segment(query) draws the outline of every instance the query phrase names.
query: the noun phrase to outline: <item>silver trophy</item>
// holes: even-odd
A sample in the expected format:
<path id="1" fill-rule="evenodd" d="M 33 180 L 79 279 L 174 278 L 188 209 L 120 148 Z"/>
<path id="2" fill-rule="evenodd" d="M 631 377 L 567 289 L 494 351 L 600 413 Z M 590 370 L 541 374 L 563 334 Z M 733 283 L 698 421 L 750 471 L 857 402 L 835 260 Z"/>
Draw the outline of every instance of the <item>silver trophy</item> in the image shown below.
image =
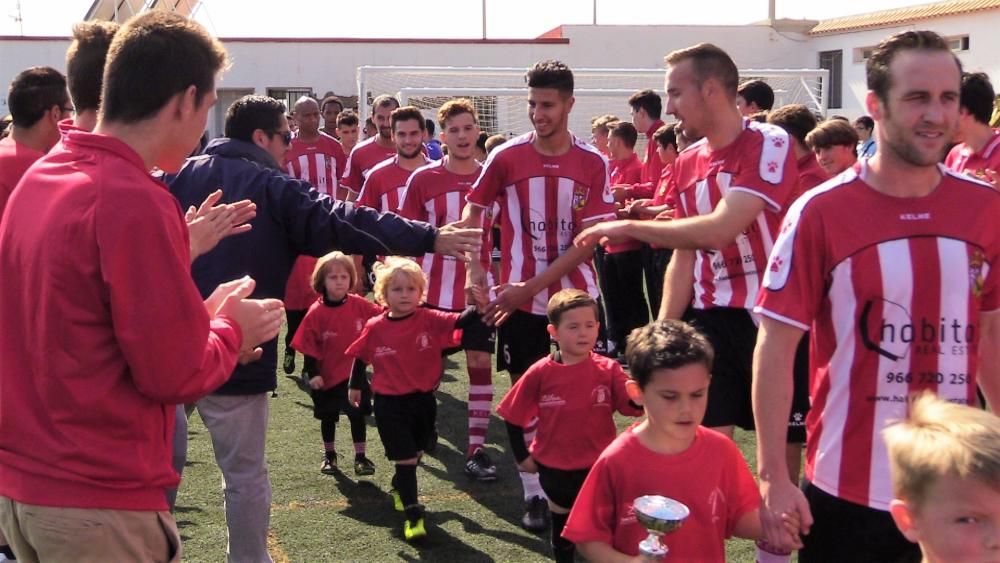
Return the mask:
<path id="1" fill-rule="evenodd" d="M 634 512 L 639 522 L 649 531 L 649 535 L 639 544 L 639 552 L 645 561 L 654 562 L 663 561 L 667 555 L 668 549 L 661 541 L 662 536 L 679 528 L 690 513 L 689 507 L 677 501 L 663 496 L 653 495 L 647 495 L 635 499 L 633 504 Z"/>

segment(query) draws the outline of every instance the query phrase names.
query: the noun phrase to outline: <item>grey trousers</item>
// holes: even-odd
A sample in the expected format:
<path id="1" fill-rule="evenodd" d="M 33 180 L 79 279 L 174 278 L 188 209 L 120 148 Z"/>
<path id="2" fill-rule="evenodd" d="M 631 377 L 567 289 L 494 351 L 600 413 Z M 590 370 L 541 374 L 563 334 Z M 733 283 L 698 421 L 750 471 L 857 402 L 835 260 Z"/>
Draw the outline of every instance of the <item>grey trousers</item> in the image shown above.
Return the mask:
<path id="1" fill-rule="evenodd" d="M 251 395 L 209 395 L 196 403 L 197 409 L 210 435 L 217 463 L 222 473 L 227 524 L 229 535 L 227 554 L 229 563 L 273 563 L 267 549 L 267 541 L 272 493 L 268 475 L 265 448 L 269 408 L 268 393 Z"/>

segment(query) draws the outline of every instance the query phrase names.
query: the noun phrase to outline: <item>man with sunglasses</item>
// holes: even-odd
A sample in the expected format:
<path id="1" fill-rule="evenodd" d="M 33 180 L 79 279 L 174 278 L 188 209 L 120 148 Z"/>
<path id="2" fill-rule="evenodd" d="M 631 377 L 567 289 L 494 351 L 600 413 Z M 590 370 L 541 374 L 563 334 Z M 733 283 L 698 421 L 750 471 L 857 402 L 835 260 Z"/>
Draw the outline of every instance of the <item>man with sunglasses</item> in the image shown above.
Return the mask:
<path id="1" fill-rule="evenodd" d="M 203 155 L 190 158 L 177 174 L 166 180 L 183 207 L 200 204 L 211 191 L 223 190 L 222 204 L 250 198 L 258 208 L 250 233 L 222 240 L 216 248 L 192 262 L 192 276 L 203 293 L 215 288 L 216 281 L 250 274 L 257 283 L 252 296 L 282 297 L 294 261 L 299 255 L 321 256 L 335 249 L 351 254 L 414 255 L 435 252 L 464 258 L 463 252 L 478 252 L 482 236 L 480 229 L 436 228 L 333 199 L 311 187 L 310 183 L 287 176 L 280 167 L 290 145 L 290 130 L 280 101 L 250 94 L 234 102 L 226 112 L 225 137 L 210 142 Z M 224 478 L 230 561 L 268 561 L 267 544 L 271 492 L 264 455 L 269 393 L 276 388 L 277 339 L 264 344 L 261 360 L 238 367 L 227 383 L 196 405 L 211 436 L 216 457 Z"/>

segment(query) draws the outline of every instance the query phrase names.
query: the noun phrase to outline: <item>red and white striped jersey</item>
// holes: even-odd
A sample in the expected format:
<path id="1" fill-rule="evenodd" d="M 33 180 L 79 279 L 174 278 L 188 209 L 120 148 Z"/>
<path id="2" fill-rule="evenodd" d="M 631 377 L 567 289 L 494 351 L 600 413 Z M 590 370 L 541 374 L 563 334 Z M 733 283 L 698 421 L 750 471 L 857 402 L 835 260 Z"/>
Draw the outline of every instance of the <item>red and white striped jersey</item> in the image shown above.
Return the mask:
<path id="1" fill-rule="evenodd" d="M 465 197 L 479 176 L 479 171 L 470 175 L 460 175 L 449 171 L 446 166 L 447 157 L 416 170 L 410 177 L 400 201 L 399 213 L 406 218 L 426 222 L 438 228 L 461 219 L 466 204 Z M 464 290 L 466 274 L 465 263 L 450 256 L 429 253 L 417 258 L 428 280 L 426 302 L 440 309 L 459 310 L 467 307 Z M 492 229 L 486 228 L 481 263 L 488 273 L 492 246 L 490 235 Z M 495 213 L 495 209 L 483 223 L 489 225 Z"/>
<path id="2" fill-rule="evenodd" d="M 413 172 L 398 165 L 398 156 L 379 163 L 369 172 L 357 199 L 357 204 L 367 206 L 382 212 L 397 212 L 400 202 L 400 198 L 410 176 Z M 430 162 L 425 156 L 425 163 Z"/>
<path id="3" fill-rule="evenodd" d="M 584 224 L 614 217 L 615 209 L 611 193 L 606 160 L 594 147 L 575 137 L 569 152 L 558 156 L 541 155 L 533 146 L 534 135 L 533 131 L 509 141 L 490 154 L 479 179 L 467 197 L 469 203 L 482 207 L 490 207 L 497 201 L 500 205 L 501 240 L 508 250 L 501 254 L 501 283 L 525 282 L 542 272 L 572 245 L 574 236 L 580 232 Z M 591 260 L 586 260 L 558 281 L 536 295 L 531 302 L 522 306 L 522 310 L 544 316 L 550 296 L 564 288 L 583 289 L 596 299 L 598 290 Z"/>
<path id="4" fill-rule="evenodd" d="M 979 178 L 984 178 L 986 169 L 1000 171 L 1000 128 L 993 132 L 993 136 L 983 147 L 979 152 L 975 152 L 965 143 L 961 143 L 952 148 L 945 160 L 945 165 L 950 169 L 957 172 L 964 173 Z"/>
<path id="5" fill-rule="evenodd" d="M 1000 195 L 985 185 L 939 166 L 944 179 L 929 196 L 918 198 L 895 198 L 876 191 L 864 182 L 868 161 L 860 161 L 855 167 L 803 195 L 791 206 L 771 256 L 756 312 L 804 330 L 811 329 L 810 358 L 810 411 L 807 418 L 806 478 L 824 491 L 854 503 L 886 511 L 893 496 L 887 452 L 880 433 L 892 421 L 906 418 L 908 399 L 917 391 L 928 389 L 953 402 L 972 404 L 976 398 L 977 346 L 980 313 L 1000 309 L 1000 278 L 996 266 L 1000 253 Z"/>
<path id="6" fill-rule="evenodd" d="M 346 162 L 341 185 L 352 192 L 357 193 L 361 190 L 365 180 L 373 167 L 386 159 L 394 157 L 397 153 L 395 146 L 387 148 L 381 146 L 376 142 L 377 136 L 359 142 L 353 149 Z"/>
<path id="7" fill-rule="evenodd" d="M 339 185 L 339 179 L 343 174 L 346 161 L 346 156 L 339 142 L 327 135 L 320 133 L 319 139 L 312 142 L 306 142 L 298 138 L 293 139 L 289 150 L 285 158 L 284 166 L 288 174 L 293 177 L 308 182 L 320 192 L 329 195 L 332 199 L 337 199 L 337 189 Z"/>
<path id="8" fill-rule="evenodd" d="M 680 218 L 710 214 L 729 193 L 735 191 L 748 193 L 764 200 L 767 205 L 754 222 L 731 243 L 720 249 L 699 249 L 695 253 L 693 306 L 699 310 L 717 307 L 752 308 L 760 285 L 760 279 L 788 204 L 798 182 L 796 162 L 787 133 L 779 127 L 744 120 L 744 129 L 734 141 L 722 149 L 712 150 L 704 139 L 682 152 L 674 163 L 672 177 L 678 202 L 674 216 Z"/>

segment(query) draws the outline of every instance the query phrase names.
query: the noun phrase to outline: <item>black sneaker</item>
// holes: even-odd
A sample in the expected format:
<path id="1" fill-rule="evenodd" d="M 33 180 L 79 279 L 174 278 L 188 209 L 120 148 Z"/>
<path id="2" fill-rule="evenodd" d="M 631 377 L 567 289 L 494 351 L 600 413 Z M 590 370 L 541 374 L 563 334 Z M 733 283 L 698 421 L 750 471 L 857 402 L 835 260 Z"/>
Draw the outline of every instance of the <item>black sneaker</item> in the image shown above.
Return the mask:
<path id="1" fill-rule="evenodd" d="M 323 474 L 331 475 L 337 473 L 337 459 L 335 455 L 331 457 L 324 457 L 323 461 L 321 465 L 320 472 Z"/>
<path id="2" fill-rule="evenodd" d="M 538 533 L 545 531 L 549 525 L 549 509 L 546 500 L 538 496 L 535 496 L 525 502 L 525 514 L 523 515 L 521 523 L 523 528 L 531 532 Z"/>
<path id="3" fill-rule="evenodd" d="M 356 456 L 354 463 L 354 471 L 357 476 L 369 476 L 374 474 L 376 469 L 375 464 L 364 455 Z"/>
<path id="4" fill-rule="evenodd" d="M 467 475 L 479 481 L 495 481 L 497 478 L 496 468 L 487 453 L 480 447 L 467 461 L 464 470 Z"/>
<path id="5" fill-rule="evenodd" d="M 288 349 L 286 348 L 284 355 L 283 364 L 283 370 L 286 374 L 291 375 L 295 372 L 295 354 L 294 350 Z"/>

